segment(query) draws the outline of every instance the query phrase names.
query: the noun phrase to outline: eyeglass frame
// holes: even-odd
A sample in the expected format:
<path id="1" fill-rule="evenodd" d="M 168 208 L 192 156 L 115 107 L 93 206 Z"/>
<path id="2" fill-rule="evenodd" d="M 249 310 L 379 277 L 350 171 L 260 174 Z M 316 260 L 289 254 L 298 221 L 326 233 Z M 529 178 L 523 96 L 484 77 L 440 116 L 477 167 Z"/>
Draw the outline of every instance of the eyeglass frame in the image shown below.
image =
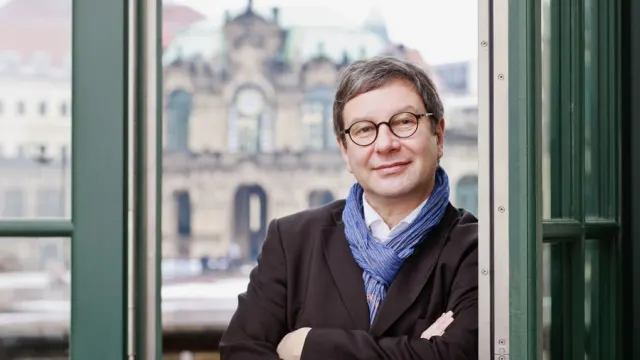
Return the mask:
<path id="1" fill-rule="evenodd" d="M 414 135 L 417 131 L 419 126 L 420 119 L 429 117 L 434 115 L 431 113 L 416 114 L 408 111 L 404 111 L 395 114 L 390 117 L 388 121 L 376 123 L 370 120 L 360 120 L 353 123 L 346 129 L 341 131 L 340 134 L 344 136 L 344 135 L 348 134 L 351 141 L 355 144 L 362 147 L 366 147 L 372 145 L 376 141 L 379 134 L 379 129 L 381 125 L 387 125 L 391 133 L 395 136 L 399 138 L 405 139 L 410 137 Z M 417 120 L 415 129 L 412 133 L 406 136 L 400 136 L 395 133 L 392 129 L 390 122 L 394 118 L 401 114 L 409 114 L 414 116 Z M 371 142 L 365 145 L 362 145 L 357 142 L 353 140 L 350 131 L 353 126 L 362 122 L 369 122 L 375 126 L 376 130 L 375 136 Z"/>

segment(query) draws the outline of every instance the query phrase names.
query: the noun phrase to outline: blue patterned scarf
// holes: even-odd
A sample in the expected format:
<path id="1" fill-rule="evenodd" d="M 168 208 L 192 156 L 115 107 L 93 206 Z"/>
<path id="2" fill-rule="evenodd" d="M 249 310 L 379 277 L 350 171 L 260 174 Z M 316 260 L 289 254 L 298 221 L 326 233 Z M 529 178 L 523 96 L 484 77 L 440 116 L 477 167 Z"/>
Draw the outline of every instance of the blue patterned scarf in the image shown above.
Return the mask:
<path id="1" fill-rule="evenodd" d="M 342 217 L 345 227 L 345 234 L 354 258 L 363 270 L 364 283 L 370 312 L 370 322 L 372 323 L 389 287 L 403 263 L 414 251 L 414 247 L 427 237 L 440 221 L 449 203 L 449 183 L 447 174 L 441 166 L 437 168 L 435 186 L 426 203 L 415 220 L 409 226 L 385 243 L 380 243 L 374 239 L 365 222 L 362 199 L 363 189 L 358 183 L 353 185 L 347 198 Z"/>

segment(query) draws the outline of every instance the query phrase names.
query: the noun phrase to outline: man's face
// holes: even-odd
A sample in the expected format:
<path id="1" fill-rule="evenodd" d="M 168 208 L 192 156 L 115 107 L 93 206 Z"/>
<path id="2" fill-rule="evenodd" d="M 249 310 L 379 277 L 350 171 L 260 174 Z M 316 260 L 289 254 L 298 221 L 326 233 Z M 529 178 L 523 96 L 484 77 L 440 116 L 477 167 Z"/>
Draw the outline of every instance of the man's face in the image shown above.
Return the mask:
<path id="1" fill-rule="evenodd" d="M 426 196 L 433 186 L 434 176 L 439 158 L 443 155 L 444 119 L 434 130 L 430 117 L 423 117 L 418 120 L 417 131 L 407 139 L 395 136 L 386 125 L 379 126 L 376 141 L 367 146 L 358 146 L 346 135 L 345 144 L 340 141 L 341 152 L 349 171 L 353 174 L 368 196 L 384 199 L 396 199 L 414 196 Z M 375 123 L 385 122 L 398 113 L 409 112 L 419 115 L 429 112 L 420 96 L 412 84 L 406 81 L 396 80 L 376 89 L 358 96 L 346 103 L 343 111 L 344 129 L 348 129 L 353 123 L 362 120 L 369 120 Z"/>

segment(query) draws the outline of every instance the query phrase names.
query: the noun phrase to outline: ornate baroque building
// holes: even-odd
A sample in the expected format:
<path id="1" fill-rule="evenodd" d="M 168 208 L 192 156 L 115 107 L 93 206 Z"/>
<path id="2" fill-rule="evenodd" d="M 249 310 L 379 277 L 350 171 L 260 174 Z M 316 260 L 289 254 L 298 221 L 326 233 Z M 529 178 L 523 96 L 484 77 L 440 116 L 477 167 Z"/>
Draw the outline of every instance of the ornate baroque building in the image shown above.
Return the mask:
<path id="1" fill-rule="evenodd" d="M 185 6 L 170 4 L 163 6 L 163 92 L 164 108 L 163 249 L 165 258 L 223 257 L 239 251 L 241 258 L 251 262 L 259 251 L 269 220 L 344 197 L 354 180 L 345 170 L 332 130 L 332 101 L 340 73 L 352 61 L 383 54 L 407 58 L 428 67 L 416 51 L 390 41 L 384 21 L 374 11 L 362 25 L 339 24 L 313 25 L 303 16 L 322 22 L 336 19 L 315 9 L 310 15 L 300 13 L 306 8 L 284 8 L 260 12 L 249 6 L 235 14 L 227 13 L 221 20 L 209 19 Z M 0 218 L 69 218 L 71 211 L 71 78 L 70 65 L 71 11 L 70 0 L 12 0 L 0 8 L 0 49 L 0 171 Z M 473 82 L 475 70 L 467 64 L 452 64 L 442 67 L 427 68 L 436 81 L 444 99 L 447 124 L 443 164 L 450 175 L 453 203 L 474 210 L 477 206 L 477 102 Z M 0 250 L 0 270 L 39 270 L 58 267 L 68 258 L 70 239 L 23 239 L 8 240 Z"/>
<path id="2" fill-rule="evenodd" d="M 164 257 L 224 257 L 232 243 L 238 244 L 244 259 L 255 260 L 270 219 L 320 205 L 345 196 L 354 179 L 345 169 L 332 129 L 332 102 L 340 73 L 353 61 L 383 54 L 407 58 L 426 66 L 417 52 L 389 41 L 385 25 L 374 12 L 360 28 L 344 27 L 287 26 L 281 23 L 281 9 L 273 9 L 270 14 L 261 14 L 254 10 L 250 5 L 235 17 L 227 13 L 222 24 L 207 20 L 190 25 L 176 36 L 164 53 L 164 140 L 165 146 L 163 215 Z M 454 120 L 445 137 L 445 164 L 453 186 L 461 180 L 477 187 L 476 131 L 474 118 L 456 129 Z M 465 205 L 474 204 L 476 193 L 470 193 Z"/>

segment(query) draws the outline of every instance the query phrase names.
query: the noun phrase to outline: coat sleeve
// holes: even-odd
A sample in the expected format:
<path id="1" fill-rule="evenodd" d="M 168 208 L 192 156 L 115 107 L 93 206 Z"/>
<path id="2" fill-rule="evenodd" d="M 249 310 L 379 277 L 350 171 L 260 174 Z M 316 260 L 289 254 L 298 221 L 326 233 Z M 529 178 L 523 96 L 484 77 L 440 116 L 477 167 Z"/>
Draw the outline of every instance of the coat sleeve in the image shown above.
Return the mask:
<path id="1" fill-rule="evenodd" d="M 238 300 L 238 306 L 220 342 L 219 348 L 222 360 L 246 360 L 279 359 L 276 349 L 279 342 L 286 334 L 286 262 L 278 228 L 278 220 L 272 220 L 268 227 L 266 239 L 258 259 L 258 265 L 252 270 L 248 287 L 246 292 L 239 295 Z"/>
<path id="2" fill-rule="evenodd" d="M 478 301 L 477 242 L 475 247 L 470 249 L 462 261 L 455 276 L 447 306 L 454 314 L 454 320 L 449 326 L 442 337 L 433 337 L 429 340 L 407 336 L 374 338 L 367 331 L 353 330 L 325 329 L 315 328 L 310 331 L 306 339 L 302 355 L 302 360 L 319 360 L 330 359 L 353 360 L 401 360 L 405 359 L 438 360 L 478 360 Z"/>

